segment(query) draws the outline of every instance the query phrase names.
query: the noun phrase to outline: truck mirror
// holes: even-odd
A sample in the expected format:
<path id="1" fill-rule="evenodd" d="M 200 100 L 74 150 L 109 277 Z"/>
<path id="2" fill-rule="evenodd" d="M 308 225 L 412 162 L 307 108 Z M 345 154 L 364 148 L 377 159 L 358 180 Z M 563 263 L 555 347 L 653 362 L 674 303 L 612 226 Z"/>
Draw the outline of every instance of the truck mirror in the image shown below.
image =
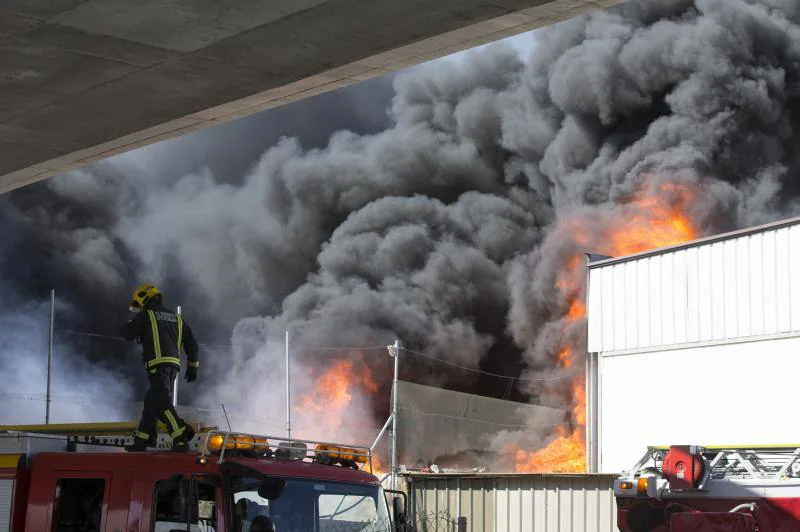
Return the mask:
<path id="1" fill-rule="evenodd" d="M 263 498 L 269 500 L 274 500 L 279 498 L 285 485 L 285 480 L 275 477 L 264 477 L 258 488 L 258 495 Z"/>
<path id="2" fill-rule="evenodd" d="M 392 500 L 392 518 L 394 525 L 393 530 L 398 531 L 404 531 L 408 529 L 407 504 L 406 494 L 402 491 L 388 490 L 384 490 L 385 492 L 393 495 Z"/>
<path id="3" fill-rule="evenodd" d="M 396 496 L 392 498 L 393 508 L 393 514 L 395 522 L 399 524 L 405 521 L 405 510 L 402 497 Z"/>

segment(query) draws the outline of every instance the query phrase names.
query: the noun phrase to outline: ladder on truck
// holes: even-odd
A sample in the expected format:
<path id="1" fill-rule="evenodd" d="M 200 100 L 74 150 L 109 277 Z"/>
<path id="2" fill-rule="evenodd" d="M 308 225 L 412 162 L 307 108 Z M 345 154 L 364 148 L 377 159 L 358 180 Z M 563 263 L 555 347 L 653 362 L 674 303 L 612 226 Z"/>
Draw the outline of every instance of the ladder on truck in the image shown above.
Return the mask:
<path id="1" fill-rule="evenodd" d="M 78 445 L 89 446 L 121 448 L 133 444 L 133 432 L 137 427 L 137 422 L 102 422 L 95 423 L 42 424 L 38 425 L 0 425 L 0 437 L 12 438 L 24 435 L 33 435 L 59 437 L 65 438 L 66 450 L 75 450 Z M 154 450 L 170 450 L 172 446 L 172 439 L 167 433 L 166 427 L 159 421 L 157 428 L 158 435 Z M 217 427 L 205 426 L 195 423 L 191 423 L 197 434 L 190 443 L 191 451 L 198 451 L 202 449 L 204 433 L 210 430 L 216 430 Z"/>
<path id="2" fill-rule="evenodd" d="M 699 446 L 700 452 L 705 459 L 708 469 L 707 478 L 714 480 L 777 480 L 789 478 L 800 478 L 800 444 L 784 444 L 782 445 L 767 445 L 743 446 L 739 445 L 723 446 Z M 670 451 L 670 446 L 650 446 L 647 453 L 632 471 L 640 471 L 652 463 L 659 472 L 663 472 L 662 467 L 665 456 Z"/>

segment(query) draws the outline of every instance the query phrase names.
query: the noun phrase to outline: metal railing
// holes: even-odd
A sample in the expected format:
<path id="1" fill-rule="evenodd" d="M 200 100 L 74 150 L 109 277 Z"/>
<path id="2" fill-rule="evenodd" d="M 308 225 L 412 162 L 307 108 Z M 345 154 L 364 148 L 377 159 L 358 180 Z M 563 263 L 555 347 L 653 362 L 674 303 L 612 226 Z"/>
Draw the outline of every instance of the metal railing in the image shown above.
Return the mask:
<path id="1" fill-rule="evenodd" d="M 714 480 L 729 479 L 760 480 L 774 480 L 790 477 L 796 478 L 800 477 L 800 445 L 794 444 L 785 445 L 743 446 L 725 446 L 701 447 L 701 453 L 707 465 L 709 478 Z M 631 472 L 635 474 L 651 462 L 660 472 L 665 456 L 669 451 L 669 447 L 650 447 L 647 454 L 643 457 Z"/>

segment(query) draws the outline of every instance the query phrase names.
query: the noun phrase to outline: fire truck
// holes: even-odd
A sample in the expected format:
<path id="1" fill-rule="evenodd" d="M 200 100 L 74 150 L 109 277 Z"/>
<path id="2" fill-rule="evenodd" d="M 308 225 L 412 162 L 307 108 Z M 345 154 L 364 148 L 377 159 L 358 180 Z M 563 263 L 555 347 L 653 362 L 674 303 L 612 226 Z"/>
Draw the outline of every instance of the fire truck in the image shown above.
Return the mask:
<path id="1" fill-rule="evenodd" d="M 369 448 L 234 432 L 198 426 L 188 454 L 171 452 L 168 436 L 160 433 L 154 449 L 133 454 L 122 449 L 131 442 L 132 423 L 106 423 L 0 427 L 0 532 L 62 532 L 95 531 L 118 532 L 169 532 L 186 531 L 219 532 L 248 532 L 403 531 L 411 529 L 406 520 L 405 494 L 382 489 L 379 479 L 370 473 L 373 459 Z"/>
<path id="2" fill-rule="evenodd" d="M 779 532 L 800 530 L 800 445 L 748 446 L 708 446 L 674 445 L 669 447 L 650 447 L 633 469 L 614 480 L 614 490 L 618 508 L 617 521 L 619 530 L 626 532 L 679 532 L 702 531 L 737 532 Z"/>

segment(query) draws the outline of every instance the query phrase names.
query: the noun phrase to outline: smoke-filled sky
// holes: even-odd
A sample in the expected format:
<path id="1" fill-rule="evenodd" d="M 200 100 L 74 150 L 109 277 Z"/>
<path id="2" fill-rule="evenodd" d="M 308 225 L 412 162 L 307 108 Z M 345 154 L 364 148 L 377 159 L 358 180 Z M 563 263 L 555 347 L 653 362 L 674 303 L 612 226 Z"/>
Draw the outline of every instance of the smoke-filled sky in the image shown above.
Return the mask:
<path id="1" fill-rule="evenodd" d="M 143 279 L 162 285 L 169 305 L 182 304 L 202 343 L 233 344 L 234 350 L 206 349 L 197 401 L 212 405 L 222 401 L 243 404 L 264 416 L 281 417 L 281 337 L 288 328 L 295 345 L 385 345 L 399 337 L 407 347 L 462 365 L 527 378 L 550 377 L 567 307 L 554 282 L 570 253 L 603 250 L 602 231 L 575 236 L 552 230 L 573 216 L 611 216 L 652 180 L 684 183 L 698 191 L 691 214 L 704 235 L 783 217 L 796 212 L 800 110 L 800 4 L 795 0 L 639 0 L 538 31 L 530 54 L 502 44 L 305 101 L 88 167 L 0 197 L 0 290 L 4 296 L 0 365 L 4 375 L 13 368 L 19 392 L 42 393 L 41 377 L 17 361 L 44 358 L 48 289 L 58 290 L 58 327 L 115 336 L 132 289 Z M 61 360 L 78 395 L 95 394 L 108 384 L 123 399 L 142 377 L 135 349 L 109 339 L 90 339 L 61 332 L 58 336 Z M 403 373 L 414 380 L 494 395 L 503 394 L 508 382 L 472 378 L 418 358 L 408 358 Z M 567 407 L 565 394 L 523 379 L 515 388 L 513 397 Z M 366 361 L 382 379 L 389 364 L 385 352 L 367 351 Z M 324 366 L 333 354 L 298 353 L 300 368 Z"/>

